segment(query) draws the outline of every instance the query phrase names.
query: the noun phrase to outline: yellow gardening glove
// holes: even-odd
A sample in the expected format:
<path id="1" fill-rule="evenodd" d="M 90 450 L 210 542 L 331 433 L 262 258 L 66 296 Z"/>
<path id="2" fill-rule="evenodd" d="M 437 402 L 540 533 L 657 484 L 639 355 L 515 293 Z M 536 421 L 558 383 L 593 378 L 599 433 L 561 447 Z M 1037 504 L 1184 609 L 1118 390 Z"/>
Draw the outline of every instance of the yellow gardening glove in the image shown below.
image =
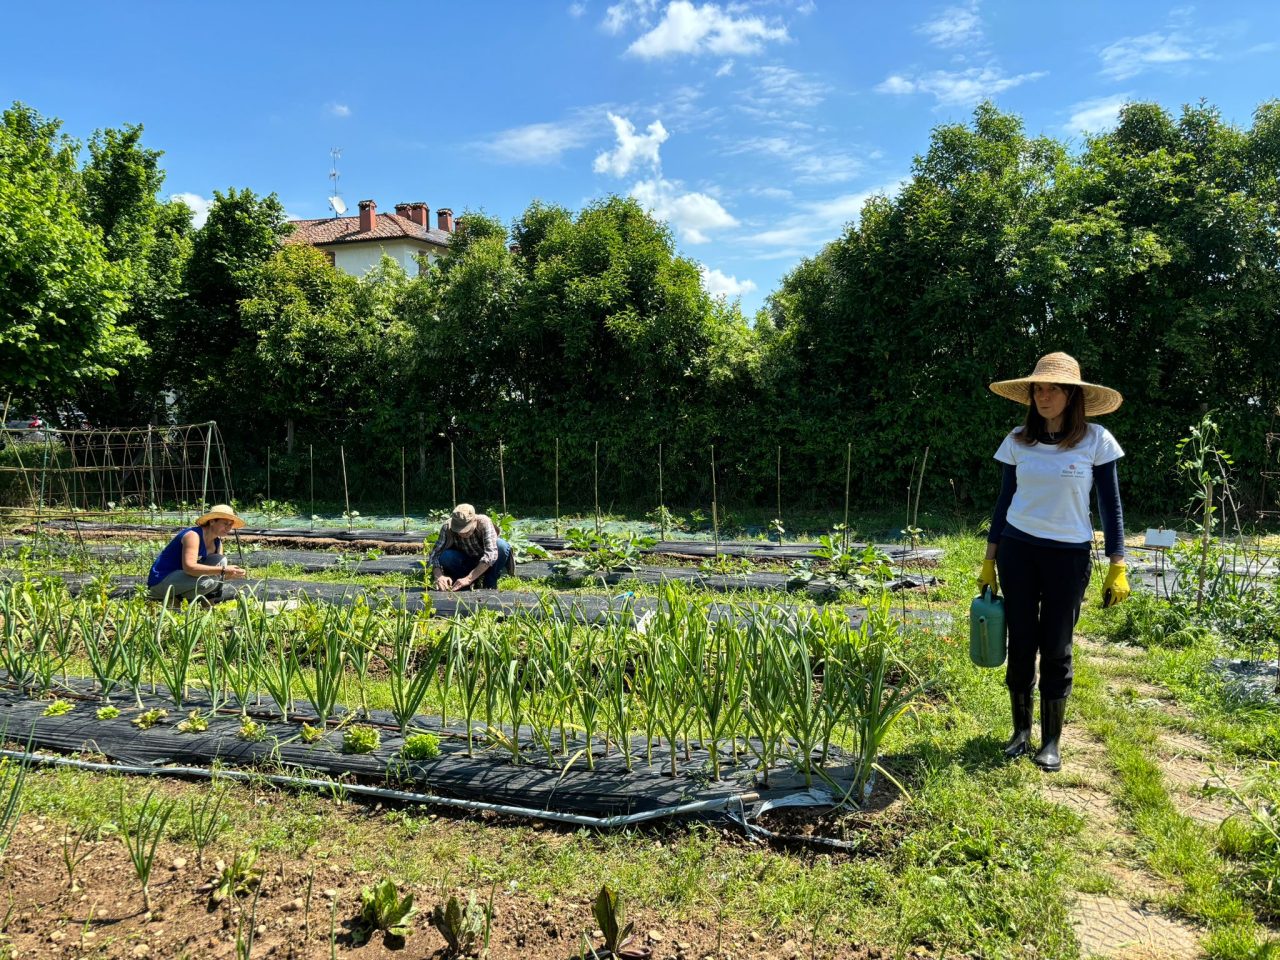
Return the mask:
<path id="1" fill-rule="evenodd" d="M 1108 570 L 1103 586 L 1102 594 L 1103 608 L 1110 607 L 1123 602 L 1128 599 L 1131 593 L 1131 589 L 1127 580 L 1125 565 L 1112 562 Z"/>
<path id="2" fill-rule="evenodd" d="M 983 561 L 982 567 L 977 579 L 977 587 L 980 595 L 984 593 L 987 587 L 990 587 L 993 595 L 998 594 L 998 584 L 996 567 L 996 563 L 994 559 L 988 559 Z"/>

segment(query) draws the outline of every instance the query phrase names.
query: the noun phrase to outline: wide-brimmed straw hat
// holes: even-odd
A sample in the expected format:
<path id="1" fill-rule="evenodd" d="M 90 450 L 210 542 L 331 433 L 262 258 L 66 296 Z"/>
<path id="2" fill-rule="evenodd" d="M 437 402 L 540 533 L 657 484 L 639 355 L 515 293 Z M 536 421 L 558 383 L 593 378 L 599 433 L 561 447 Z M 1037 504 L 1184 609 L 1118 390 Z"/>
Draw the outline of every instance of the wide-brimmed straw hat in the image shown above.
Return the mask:
<path id="1" fill-rule="evenodd" d="M 476 523 L 476 512 L 473 505 L 466 503 L 460 503 L 453 510 L 449 521 L 450 529 L 455 533 L 464 533 Z"/>
<path id="2" fill-rule="evenodd" d="M 195 524 L 200 527 L 213 519 L 223 519 L 231 521 L 234 529 L 239 529 L 246 525 L 244 520 L 238 516 L 230 505 L 224 504 L 216 504 L 207 512 L 196 519 Z"/>
<path id="3" fill-rule="evenodd" d="M 1079 364 L 1073 357 L 1063 352 L 1054 352 L 1041 357 L 1030 375 L 1020 378 L 989 383 L 990 390 L 1000 396 L 1030 406 L 1030 385 L 1034 383 L 1048 383 L 1077 386 L 1082 389 L 1086 416 L 1097 416 L 1113 412 L 1121 406 L 1123 398 L 1119 392 L 1109 387 L 1087 382 L 1082 379 Z"/>

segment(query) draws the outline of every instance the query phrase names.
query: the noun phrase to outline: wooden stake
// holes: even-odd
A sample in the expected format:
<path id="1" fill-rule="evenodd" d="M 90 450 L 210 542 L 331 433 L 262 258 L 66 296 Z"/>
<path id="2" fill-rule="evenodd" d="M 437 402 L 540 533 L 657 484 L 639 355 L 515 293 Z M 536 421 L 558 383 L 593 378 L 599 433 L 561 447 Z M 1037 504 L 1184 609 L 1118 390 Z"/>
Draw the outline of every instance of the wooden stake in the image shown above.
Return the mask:
<path id="1" fill-rule="evenodd" d="M 314 451 L 313 444 L 309 444 L 309 482 L 310 504 L 310 515 L 314 517 L 315 513 L 314 478 Z M 311 529 L 314 529 L 314 520 L 310 520 Z"/>
<path id="2" fill-rule="evenodd" d="M 560 509 L 559 486 L 560 456 L 560 440 L 558 436 L 555 440 L 555 462 L 554 487 L 555 509 L 555 520 L 554 527 L 555 535 L 558 539 L 560 534 Z"/>
<path id="3" fill-rule="evenodd" d="M 665 502 L 663 490 L 663 444 L 659 442 L 658 453 L 658 476 L 660 533 L 661 539 L 666 541 L 666 525 L 665 527 L 666 513 Z"/>
<path id="4" fill-rule="evenodd" d="M 601 521 L 599 501 L 598 482 L 598 456 L 599 442 L 597 439 L 594 446 L 593 475 L 595 510 L 595 530 L 598 536 L 601 530 Z"/>
<path id="5" fill-rule="evenodd" d="M 781 499 L 781 460 L 782 448 L 779 444 L 777 447 L 776 496 L 776 516 L 779 526 L 779 544 L 781 545 L 783 539 L 783 535 L 781 531 L 782 522 Z"/>
<path id="6" fill-rule="evenodd" d="M 348 478 L 345 462 L 345 446 L 340 444 L 340 454 L 344 493 L 344 500 L 346 511 L 347 528 L 351 528 L 352 520 L 350 508 Z"/>
<path id="7" fill-rule="evenodd" d="M 271 447 L 268 445 L 266 453 L 266 499 L 271 500 Z"/>
<path id="8" fill-rule="evenodd" d="M 405 449 L 402 445 L 401 452 L 402 469 L 401 474 L 402 498 L 402 531 L 407 533 L 407 501 L 406 478 Z"/>
<path id="9" fill-rule="evenodd" d="M 451 483 L 452 501 L 455 506 L 458 502 L 456 488 L 456 474 L 455 451 L 454 443 L 451 439 L 450 444 L 450 463 Z"/>
<path id="10" fill-rule="evenodd" d="M 718 514 L 717 493 L 715 451 L 714 445 L 711 445 L 711 465 L 712 499 L 711 505 L 712 511 L 714 550 L 713 555 L 718 558 L 719 554 Z"/>
<path id="11" fill-rule="evenodd" d="M 852 445 L 850 441 L 847 445 L 845 494 L 844 518 L 843 545 L 846 553 L 848 549 L 849 535 L 848 525 L 849 521 L 850 491 L 851 467 L 851 453 Z"/>
<path id="12" fill-rule="evenodd" d="M 504 445 L 500 439 L 498 452 L 499 458 L 499 466 L 502 506 L 502 513 L 507 514 L 507 501 L 505 485 L 504 458 Z"/>

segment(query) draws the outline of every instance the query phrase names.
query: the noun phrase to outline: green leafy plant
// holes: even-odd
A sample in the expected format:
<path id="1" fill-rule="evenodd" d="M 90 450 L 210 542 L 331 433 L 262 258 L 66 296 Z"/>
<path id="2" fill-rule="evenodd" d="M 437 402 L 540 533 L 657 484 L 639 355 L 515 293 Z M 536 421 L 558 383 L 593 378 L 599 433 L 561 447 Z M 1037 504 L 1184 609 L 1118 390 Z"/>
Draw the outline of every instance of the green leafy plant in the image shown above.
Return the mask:
<path id="1" fill-rule="evenodd" d="M 145 911 L 151 912 L 149 883 L 160 839 L 174 808 L 174 802 L 154 799 L 154 789 L 148 792 L 141 805 L 131 811 L 127 807 L 123 785 L 117 799 L 117 819 L 121 832 L 121 836 L 141 887 Z"/>
<path id="2" fill-rule="evenodd" d="M 714 557 L 705 559 L 699 563 L 698 568 L 702 572 L 725 576 L 746 576 L 754 571 L 754 566 L 748 557 L 737 557 L 726 554 L 721 554 Z"/>
<path id="3" fill-rule="evenodd" d="M 108 720 L 120 717 L 120 709 L 112 705 L 107 705 L 97 709 L 95 713 L 96 720 Z"/>
<path id="4" fill-rule="evenodd" d="M 630 938 L 634 925 L 626 920 L 625 904 L 620 894 L 611 889 L 606 882 L 601 888 L 593 905 L 593 915 L 603 935 L 605 948 L 617 958 L 636 958 L 649 956 L 648 948 L 637 948 L 627 949 L 626 945 Z"/>
<path id="5" fill-rule="evenodd" d="M 469 896 L 466 908 L 462 907 L 455 895 L 451 895 L 446 904 L 434 906 L 430 921 L 445 939 L 447 946 L 446 955 L 451 956 L 462 956 L 474 954 L 487 939 L 492 916 L 492 907 L 481 907 L 473 891 Z"/>
<path id="6" fill-rule="evenodd" d="M 413 928 L 409 921 L 418 911 L 414 904 L 414 894 L 408 893 L 402 899 L 394 882 L 387 877 L 371 888 L 366 886 L 361 892 L 361 907 L 357 925 L 353 931 L 353 942 L 360 944 L 366 942 L 374 931 L 382 930 L 388 937 L 403 939 L 413 932 Z"/>
<path id="7" fill-rule="evenodd" d="M 353 724 L 343 731 L 342 749 L 344 753 L 353 754 L 367 754 L 376 751 L 380 745 L 380 733 L 377 728 L 366 724 Z"/>
<path id="8" fill-rule="evenodd" d="M 435 759 L 440 755 L 440 738 L 433 733 L 425 733 L 410 734 L 405 740 L 400 754 L 404 759 L 417 761 Z"/>
<path id="9" fill-rule="evenodd" d="M 243 717 L 237 735 L 240 739 L 251 742 L 260 742 L 266 739 L 267 735 L 267 729 L 265 725 L 248 717 Z"/>
<path id="10" fill-rule="evenodd" d="M 74 710 L 74 704 L 68 701 L 60 699 L 55 699 L 42 711 L 42 715 L 46 717 L 55 717 L 62 716 Z"/>
<path id="11" fill-rule="evenodd" d="M 301 726 L 300 733 L 300 737 L 304 743 L 314 743 L 320 740 L 326 735 L 327 729 L 323 724 L 315 726 L 305 722 Z"/>
<path id="12" fill-rule="evenodd" d="M 544 559 L 549 556 L 546 550 L 540 545 L 530 541 L 514 516 L 508 513 L 498 512 L 488 514 L 498 528 L 499 536 L 511 546 L 513 553 L 517 560 L 524 557 L 536 559 Z"/>
<path id="13" fill-rule="evenodd" d="M 168 716 L 168 710 L 161 708 L 154 708 L 144 712 L 133 720 L 131 722 L 140 729 L 146 730 L 164 722 Z"/>
<path id="14" fill-rule="evenodd" d="M 573 581 L 590 577 L 605 577 L 616 572 L 628 572 L 634 570 L 640 562 L 642 551 L 654 546 L 657 541 L 651 537 L 640 537 L 633 533 L 615 534 L 603 531 L 598 532 L 581 528 L 573 528 L 566 532 L 566 539 L 571 549 L 580 551 L 579 555 L 552 563 L 552 572 L 559 576 Z"/>
<path id="15" fill-rule="evenodd" d="M 794 586 L 817 584 L 835 591 L 865 592 L 886 581 L 892 576 L 891 558 L 871 543 L 860 548 L 846 547 L 839 529 L 835 533 L 819 536 L 819 546 L 813 550 L 821 564 L 807 558 L 793 562 L 789 583 Z"/>
<path id="16" fill-rule="evenodd" d="M 196 709 L 194 709 L 189 712 L 187 717 L 176 725 L 176 729 L 180 732 L 188 733 L 203 732 L 207 730 L 209 725 L 209 716 Z"/>
<path id="17" fill-rule="evenodd" d="M 261 880 L 261 872 L 255 867 L 259 851 L 255 848 L 236 855 L 229 864 L 219 860 L 214 866 L 218 872 L 214 880 L 210 894 L 210 902 L 215 905 L 229 898 L 236 899 L 246 895 L 258 887 Z"/>

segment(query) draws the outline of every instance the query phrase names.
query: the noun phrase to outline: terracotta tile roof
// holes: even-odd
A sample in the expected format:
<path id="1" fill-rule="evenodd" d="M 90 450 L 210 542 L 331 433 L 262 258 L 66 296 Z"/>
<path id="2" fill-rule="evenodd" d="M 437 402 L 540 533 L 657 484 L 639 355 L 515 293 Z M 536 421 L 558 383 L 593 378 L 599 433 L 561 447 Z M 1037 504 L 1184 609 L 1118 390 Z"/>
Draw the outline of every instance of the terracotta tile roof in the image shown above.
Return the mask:
<path id="1" fill-rule="evenodd" d="M 378 213 L 373 230 L 365 232 L 360 231 L 360 216 L 288 221 L 294 228 L 293 232 L 284 238 L 284 242 L 294 244 L 329 245 L 405 238 L 418 240 L 443 247 L 448 246 L 450 234 L 441 230 L 424 227 L 407 218 L 395 214 Z"/>

